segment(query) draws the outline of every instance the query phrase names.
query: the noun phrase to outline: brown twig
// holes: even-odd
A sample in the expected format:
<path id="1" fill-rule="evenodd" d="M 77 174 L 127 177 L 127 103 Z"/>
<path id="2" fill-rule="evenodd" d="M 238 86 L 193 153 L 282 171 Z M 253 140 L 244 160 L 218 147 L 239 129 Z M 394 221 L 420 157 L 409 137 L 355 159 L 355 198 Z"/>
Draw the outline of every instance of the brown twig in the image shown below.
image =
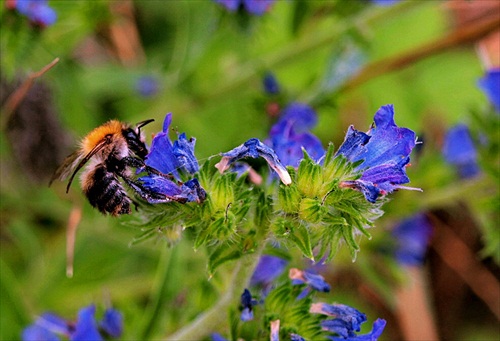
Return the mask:
<path id="1" fill-rule="evenodd" d="M 26 95 L 33 85 L 36 79 L 40 77 L 48 71 L 59 62 L 59 58 L 55 58 L 52 62 L 42 68 L 40 71 L 30 74 L 26 80 L 8 97 L 3 107 L 3 112 L 1 120 L 1 124 L 2 130 L 6 127 L 7 122 L 11 115 L 17 108 L 26 96 Z"/>
<path id="2" fill-rule="evenodd" d="M 79 206 L 74 206 L 71 211 L 68 219 L 67 230 L 66 253 L 67 258 L 66 261 L 66 275 L 69 279 L 73 277 L 74 251 L 74 247 L 76 238 L 76 232 L 82 217 L 82 208 Z"/>
<path id="3" fill-rule="evenodd" d="M 470 249 L 456 234 L 449 226 L 441 222 L 435 221 L 439 226 L 441 237 L 433 239 L 431 246 L 440 257 L 445 264 L 458 274 L 463 281 L 467 284 L 477 297 L 481 299 L 495 316 L 500 321 L 500 284 L 493 274 L 477 259 L 475 254 Z"/>
<path id="4" fill-rule="evenodd" d="M 342 87 L 341 91 L 350 90 L 372 79 L 387 73 L 402 69 L 418 61 L 430 56 L 443 52 L 452 47 L 473 42 L 483 37 L 497 29 L 500 25 L 500 18 L 495 16 L 464 27 L 463 27 L 452 32 L 440 39 L 436 40 L 412 50 L 402 55 L 400 55 L 369 64 L 365 67 L 356 75 L 352 78 Z"/>

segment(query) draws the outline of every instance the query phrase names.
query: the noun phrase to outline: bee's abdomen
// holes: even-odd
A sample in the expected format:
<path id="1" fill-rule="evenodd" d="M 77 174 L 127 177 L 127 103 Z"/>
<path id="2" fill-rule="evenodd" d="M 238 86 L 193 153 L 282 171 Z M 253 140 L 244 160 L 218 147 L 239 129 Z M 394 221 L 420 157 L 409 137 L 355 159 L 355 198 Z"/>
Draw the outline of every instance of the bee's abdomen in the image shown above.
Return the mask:
<path id="1" fill-rule="evenodd" d="M 108 213 L 115 216 L 122 214 L 127 214 L 131 211 L 130 207 L 131 201 L 122 185 L 115 174 L 106 170 L 105 165 L 99 165 L 83 176 L 82 181 L 82 188 L 90 203 L 93 206 L 103 213 Z"/>

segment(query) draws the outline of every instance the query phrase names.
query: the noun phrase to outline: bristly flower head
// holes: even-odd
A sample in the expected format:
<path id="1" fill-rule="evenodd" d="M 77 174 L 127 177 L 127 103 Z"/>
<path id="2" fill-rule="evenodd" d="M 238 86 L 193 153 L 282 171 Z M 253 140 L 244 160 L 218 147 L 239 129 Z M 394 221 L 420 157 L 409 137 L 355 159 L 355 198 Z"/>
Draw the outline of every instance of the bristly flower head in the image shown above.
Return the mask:
<path id="1" fill-rule="evenodd" d="M 317 117 L 315 111 L 309 106 L 305 104 L 295 102 L 288 105 L 282 112 L 280 118 L 277 123 L 272 126 L 269 136 L 269 145 L 273 148 L 283 164 L 287 166 L 297 167 L 303 158 L 303 149 L 307 152 L 311 158 L 317 161 L 326 153 L 319 139 L 308 131 L 317 124 Z"/>
<path id="2" fill-rule="evenodd" d="M 45 27 L 54 24 L 57 19 L 57 15 L 55 11 L 47 5 L 47 0 L 16 0 L 16 7 L 18 12 L 27 17 L 32 23 L 41 27 Z"/>
<path id="3" fill-rule="evenodd" d="M 189 176 L 199 171 L 199 167 L 198 162 L 194 154 L 195 138 L 187 139 L 185 132 L 180 134 L 177 140 L 172 143 L 169 138 L 168 133 L 172 118 L 172 114 L 168 113 L 165 118 L 163 126 L 163 131 L 154 136 L 150 150 L 145 162 L 146 165 L 166 175 L 170 175 L 172 178 L 155 174 L 151 174 L 140 178 L 139 179 L 147 189 L 159 194 L 165 195 L 167 199 L 163 201 L 154 199 L 149 200 L 152 203 L 165 202 L 171 199 L 181 202 L 203 202 L 206 194 L 196 178 L 191 179 L 183 183 L 180 182 L 184 176 Z"/>
<path id="4" fill-rule="evenodd" d="M 464 179 L 475 177 L 481 172 L 477 160 L 477 152 L 469 132 L 468 127 L 464 124 L 459 124 L 449 129 L 445 137 L 443 148 L 443 154 L 447 162 L 456 167 L 460 177 Z"/>
<path id="5" fill-rule="evenodd" d="M 105 312 L 102 320 L 98 322 L 95 318 L 95 313 L 96 309 L 94 305 L 89 306 L 81 309 L 78 313 L 78 317 L 76 322 L 68 321 L 56 315 L 49 313 L 45 313 L 36 319 L 35 323 L 23 330 L 22 337 L 23 341 L 29 341 L 60 340 L 59 335 L 72 340 L 103 340 L 107 337 L 117 338 L 121 336 L 123 329 L 123 318 L 121 313 L 114 309 L 108 308 Z"/>
<path id="6" fill-rule="evenodd" d="M 378 197 L 391 193 L 397 189 L 405 189 L 418 190 L 418 189 L 402 186 L 410 181 L 405 169 L 410 160 L 409 156 L 416 143 L 416 134 L 409 129 L 398 127 L 394 121 L 394 110 L 392 105 L 384 105 L 375 113 L 374 124 L 367 133 L 360 132 L 350 126 L 343 142 L 335 156 L 343 155 L 350 163 L 362 162 L 354 169 L 363 173 L 359 179 L 351 181 L 345 181 L 342 186 L 360 190 L 368 201 L 375 202 Z"/>
<path id="7" fill-rule="evenodd" d="M 402 221 L 392 230 L 392 235 L 397 239 L 397 248 L 395 254 L 398 263 L 404 266 L 421 266 L 424 262 L 427 246 L 432 233 L 432 226 L 427 218 L 424 214 L 420 213 Z"/>
<path id="8" fill-rule="evenodd" d="M 268 11 L 275 0 L 216 0 L 214 1 L 224 6 L 228 10 L 232 12 L 237 11 L 241 6 L 250 14 L 257 15 L 261 15 Z"/>
<path id="9" fill-rule="evenodd" d="M 494 69 L 488 70 L 484 77 L 479 80 L 479 85 L 495 108 L 498 114 L 500 111 L 500 68 L 496 68 Z"/>

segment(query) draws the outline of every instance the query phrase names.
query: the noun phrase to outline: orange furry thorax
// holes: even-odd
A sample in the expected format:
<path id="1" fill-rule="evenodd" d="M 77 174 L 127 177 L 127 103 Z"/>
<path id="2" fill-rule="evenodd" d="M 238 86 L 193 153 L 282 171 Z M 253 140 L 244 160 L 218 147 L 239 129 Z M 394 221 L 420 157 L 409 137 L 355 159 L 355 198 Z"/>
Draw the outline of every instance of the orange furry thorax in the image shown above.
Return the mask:
<path id="1" fill-rule="evenodd" d="M 92 150 L 98 143 L 104 139 L 106 135 L 113 135 L 122 133 L 123 125 L 122 123 L 116 120 L 111 120 L 98 127 L 94 129 L 82 140 L 81 145 L 81 149 L 84 154 L 86 154 Z"/>

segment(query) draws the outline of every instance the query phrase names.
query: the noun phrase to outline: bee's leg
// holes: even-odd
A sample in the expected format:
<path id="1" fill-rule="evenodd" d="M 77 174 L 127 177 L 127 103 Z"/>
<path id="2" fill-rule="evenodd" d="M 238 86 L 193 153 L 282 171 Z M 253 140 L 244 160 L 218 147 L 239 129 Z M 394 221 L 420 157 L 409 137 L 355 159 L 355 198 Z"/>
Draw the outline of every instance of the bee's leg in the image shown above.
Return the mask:
<path id="1" fill-rule="evenodd" d="M 156 175 L 172 180 L 175 178 L 172 174 L 166 174 L 161 172 L 156 169 L 145 164 L 144 161 L 138 158 L 129 156 L 121 159 L 124 164 L 131 167 L 145 169 L 147 173 Z"/>

